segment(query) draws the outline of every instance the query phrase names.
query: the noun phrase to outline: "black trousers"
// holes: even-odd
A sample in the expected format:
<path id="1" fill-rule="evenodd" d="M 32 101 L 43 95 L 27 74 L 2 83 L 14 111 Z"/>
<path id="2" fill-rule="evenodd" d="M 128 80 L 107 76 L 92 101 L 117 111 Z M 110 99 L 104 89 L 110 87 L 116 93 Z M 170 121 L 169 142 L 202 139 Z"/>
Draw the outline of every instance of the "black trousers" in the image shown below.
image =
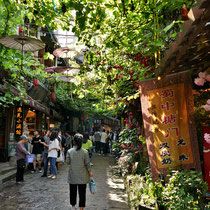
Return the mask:
<path id="1" fill-rule="evenodd" d="M 106 143 L 101 142 L 101 152 L 103 152 L 103 154 L 106 154 Z"/>
<path id="2" fill-rule="evenodd" d="M 85 207 L 86 201 L 86 184 L 69 184 L 70 194 L 70 204 L 73 206 L 75 206 L 77 201 L 77 189 L 78 187 L 79 195 L 79 207 Z"/>
<path id="3" fill-rule="evenodd" d="M 17 167 L 16 178 L 16 182 L 24 181 L 23 180 L 25 166 L 25 160 L 23 159 L 19 159 L 21 160 L 17 160 Z"/>
<path id="4" fill-rule="evenodd" d="M 99 152 L 100 154 L 101 150 L 100 141 L 95 141 L 96 151 L 97 152 Z"/>

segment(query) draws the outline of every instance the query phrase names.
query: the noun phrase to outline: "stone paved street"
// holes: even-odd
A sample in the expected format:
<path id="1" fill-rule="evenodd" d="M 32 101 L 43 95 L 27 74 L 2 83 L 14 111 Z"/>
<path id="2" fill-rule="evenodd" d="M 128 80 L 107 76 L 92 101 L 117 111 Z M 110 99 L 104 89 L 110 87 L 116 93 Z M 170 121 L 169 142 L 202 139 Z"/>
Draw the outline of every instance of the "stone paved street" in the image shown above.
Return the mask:
<path id="1" fill-rule="evenodd" d="M 57 180 L 52 180 L 48 178 L 41 178 L 41 173 L 30 174 L 26 174 L 24 178 L 28 181 L 22 185 L 16 185 L 15 180 L 8 181 L 0 187 L 0 210 L 20 210 L 22 209 L 27 210 L 33 210 L 37 209 L 42 210 L 46 209 L 67 210 L 71 209 L 69 203 L 69 190 L 68 185 L 66 181 L 67 179 L 68 167 L 65 163 L 61 169 L 60 173 Z M 97 187 L 97 195 L 91 195 L 87 187 L 87 206 L 86 210 L 125 210 L 129 209 L 126 203 L 126 197 L 125 192 L 123 189 L 123 180 L 113 175 L 113 170 L 111 170 L 115 160 L 111 157 L 103 157 L 96 155 L 98 156 L 94 156 L 94 162 L 93 170 L 94 177 Z"/>

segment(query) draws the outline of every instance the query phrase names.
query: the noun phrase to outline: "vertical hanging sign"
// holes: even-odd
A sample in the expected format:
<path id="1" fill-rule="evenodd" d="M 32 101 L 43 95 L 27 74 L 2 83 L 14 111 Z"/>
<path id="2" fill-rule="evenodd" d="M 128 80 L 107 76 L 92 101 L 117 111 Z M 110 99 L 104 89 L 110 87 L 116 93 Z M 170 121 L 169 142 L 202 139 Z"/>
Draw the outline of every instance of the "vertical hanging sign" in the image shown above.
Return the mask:
<path id="1" fill-rule="evenodd" d="M 142 110 L 147 141 L 147 145 L 152 173 L 155 181 L 158 177 L 159 173 L 167 174 L 168 168 L 173 167 L 187 168 L 189 169 L 194 168 L 198 170 L 200 169 L 200 165 L 198 148 L 195 128 L 193 124 L 193 107 L 192 92 L 190 84 L 191 84 L 189 73 L 181 73 L 167 76 L 161 80 L 150 80 L 142 82 L 140 84 Z"/>
<path id="2" fill-rule="evenodd" d="M 210 127 L 203 127 L 203 131 L 204 139 L 203 143 L 204 151 L 203 149 L 204 154 L 203 152 L 204 160 L 204 165 L 205 179 L 206 183 L 207 181 L 208 187 L 208 192 L 210 192 Z"/>
<path id="3" fill-rule="evenodd" d="M 20 137 L 22 135 L 23 131 L 23 110 L 22 106 L 18 106 L 16 110 L 16 118 L 15 133 L 16 137 Z"/>

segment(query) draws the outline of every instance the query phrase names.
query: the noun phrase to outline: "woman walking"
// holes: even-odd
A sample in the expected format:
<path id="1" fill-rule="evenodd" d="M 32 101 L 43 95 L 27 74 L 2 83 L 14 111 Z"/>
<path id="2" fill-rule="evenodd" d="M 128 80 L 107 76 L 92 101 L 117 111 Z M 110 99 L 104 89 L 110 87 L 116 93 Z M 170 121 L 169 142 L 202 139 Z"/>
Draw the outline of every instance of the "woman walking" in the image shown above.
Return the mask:
<path id="1" fill-rule="evenodd" d="M 88 151 L 82 148 L 83 138 L 84 137 L 80 134 L 75 134 L 73 142 L 74 146 L 72 149 L 68 150 L 66 160 L 67 163 L 70 164 L 68 178 L 69 187 L 70 191 L 70 203 L 72 207 L 73 210 L 75 210 L 76 203 L 77 199 L 77 188 L 79 192 L 79 204 L 80 210 L 83 210 L 85 206 L 86 200 L 86 187 L 87 185 L 90 181 L 90 177 L 93 177 L 91 170 Z"/>
<path id="2" fill-rule="evenodd" d="M 57 170 L 56 166 L 57 152 L 58 154 L 57 150 L 59 150 L 59 142 L 57 138 L 58 138 L 58 132 L 56 131 L 52 131 L 50 138 L 48 154 L 48 157 L 50 161 L 50 174 L 51 172 L 50 176 L 48 176 L 49 178 L 56 179 L 57 177 Z"/>

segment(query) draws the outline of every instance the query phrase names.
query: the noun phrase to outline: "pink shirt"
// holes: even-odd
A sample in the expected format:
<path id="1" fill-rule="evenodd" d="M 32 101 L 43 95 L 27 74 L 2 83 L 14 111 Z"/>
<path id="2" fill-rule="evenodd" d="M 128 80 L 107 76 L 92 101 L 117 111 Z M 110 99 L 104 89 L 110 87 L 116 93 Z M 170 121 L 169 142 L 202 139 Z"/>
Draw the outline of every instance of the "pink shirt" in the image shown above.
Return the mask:
<path id="1" fill-rule="evenodd" d="M 25 145 L 19 142 L 16 144 L 16 160 L 25 159 L 27 154 L 28 154 L 28 152 L 24 146 Z"/>

